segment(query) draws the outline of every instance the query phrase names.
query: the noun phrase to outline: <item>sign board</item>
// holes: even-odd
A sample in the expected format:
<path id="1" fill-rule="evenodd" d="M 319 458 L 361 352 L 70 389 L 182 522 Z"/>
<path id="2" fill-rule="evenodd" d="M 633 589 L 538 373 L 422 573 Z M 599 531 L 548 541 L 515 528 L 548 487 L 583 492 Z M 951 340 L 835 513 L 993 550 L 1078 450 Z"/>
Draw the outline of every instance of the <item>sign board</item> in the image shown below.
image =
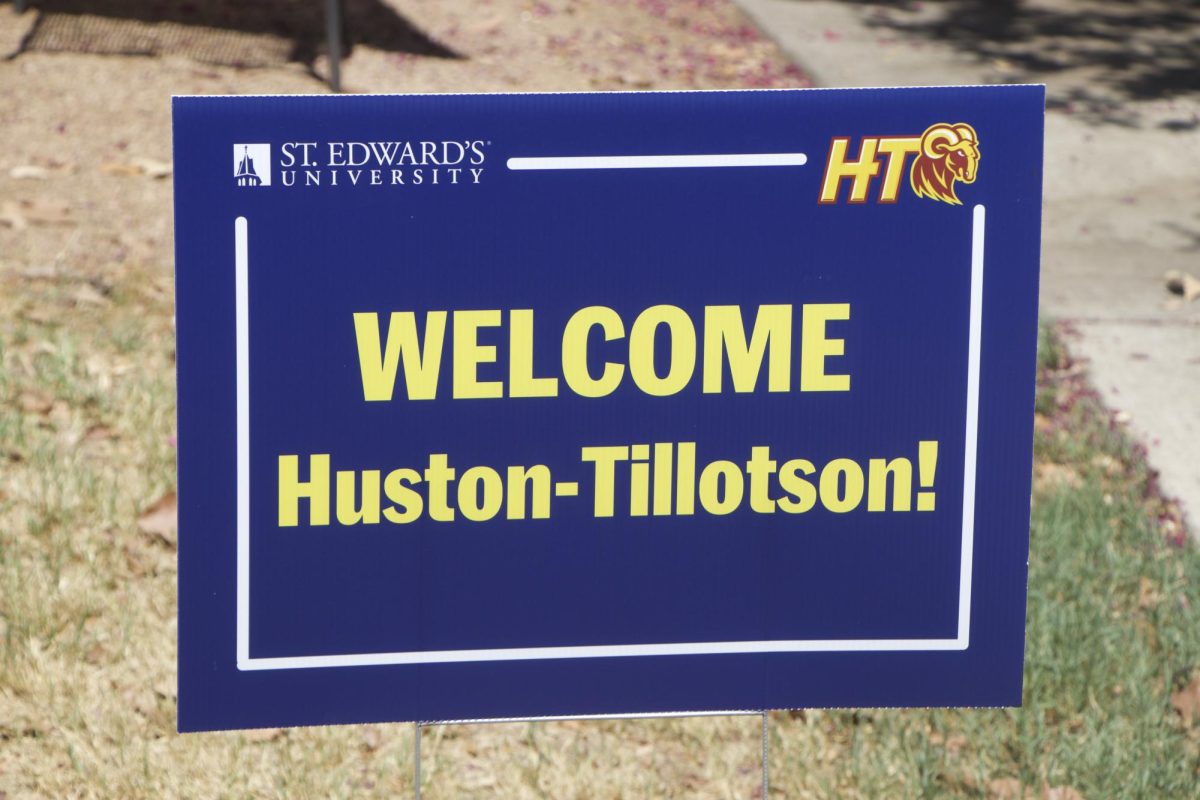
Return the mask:
<path id="1" fill-rule="evenodd" d="M 942 89 L 452 96 L 184 97 L 174 100 L 179 422 L 179 725 L 182 730 L 335 723 L 828 706 L 1018 705 L 1021 696 L 1037 309 L 1043 98 L 1039 86 Z"/>

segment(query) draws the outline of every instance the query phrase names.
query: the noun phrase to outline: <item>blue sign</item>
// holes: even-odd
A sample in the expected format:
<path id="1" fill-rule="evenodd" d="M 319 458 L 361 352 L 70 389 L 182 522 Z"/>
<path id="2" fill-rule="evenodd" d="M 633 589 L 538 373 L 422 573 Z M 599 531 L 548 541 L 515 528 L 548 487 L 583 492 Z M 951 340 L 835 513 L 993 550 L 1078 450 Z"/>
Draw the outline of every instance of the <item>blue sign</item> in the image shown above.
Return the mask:
<path id="1" fill-rule="evenodd" d="M 179 729 L 186 730 L 334 723 L 803 707 L 1017 705 L 1021 700 L 1036 338 L 1043 105 L 1040 86 L 935 89 L 453 96 L 185 97 L 174 100 L 179 424 Z"/>

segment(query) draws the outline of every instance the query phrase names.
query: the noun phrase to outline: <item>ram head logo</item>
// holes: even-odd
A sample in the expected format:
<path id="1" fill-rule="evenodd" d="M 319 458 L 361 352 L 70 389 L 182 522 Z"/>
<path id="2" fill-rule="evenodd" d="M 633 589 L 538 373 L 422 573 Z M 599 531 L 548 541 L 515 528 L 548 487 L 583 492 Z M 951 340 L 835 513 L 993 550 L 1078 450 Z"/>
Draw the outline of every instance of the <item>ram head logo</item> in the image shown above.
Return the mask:
<path id="1" fill-rule="evenodd" d="M 955 193 L 956 180 L 969 185 L 975 181 L 980 154 L 977 135 L 973 127 L 964 123 L 951 124 L 939 123 L 929 127 L 921 136 L 920 149 L 912 165 L 910 176 L 911 185 L 916 195 L 956 205 L 962 205 Z"/>

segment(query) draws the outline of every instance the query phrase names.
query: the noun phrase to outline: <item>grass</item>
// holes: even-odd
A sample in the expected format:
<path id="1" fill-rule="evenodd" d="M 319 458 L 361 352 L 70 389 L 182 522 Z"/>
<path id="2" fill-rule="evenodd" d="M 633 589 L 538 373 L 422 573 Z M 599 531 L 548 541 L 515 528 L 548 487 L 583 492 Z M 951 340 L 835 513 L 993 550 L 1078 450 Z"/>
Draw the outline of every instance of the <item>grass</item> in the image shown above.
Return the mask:
<path id="1" fill-rule="evenodd" d="M 134 265 L 108 276 L 99 291 L 84 278 L 0 272 L 0 662 L 0 797 L 403 797 L 411 792 L 412 731 L 410 726 L 369 726 L 179 736 L 174 733 L 175 554 L 172 539 L 141 533 L 138 514 L 174 487 L 174 396 L 170 282 L 159 270 Z M 1171 701 L 1200 664 L 1200 553 L 1184 536 L 1174 509 L 1158 496 L 1154 476 L 1113 417 L 1100 406 L 1057 335 L 1047 329 L 1039 354 L 1037 474 L 1032 531 L 1025 704 L 1020 710 L 933 710 L 775 713 L 772 718 L 772 796 L 796 798 L 1018 798 L 1183 798 L 1200 796 L 1200 732 L 1183 721 Z M 758 721 L 753 718 L 446 727 L 431 729 L 423 742 L 427 798 L 752 797 L 758 778 Z"/>

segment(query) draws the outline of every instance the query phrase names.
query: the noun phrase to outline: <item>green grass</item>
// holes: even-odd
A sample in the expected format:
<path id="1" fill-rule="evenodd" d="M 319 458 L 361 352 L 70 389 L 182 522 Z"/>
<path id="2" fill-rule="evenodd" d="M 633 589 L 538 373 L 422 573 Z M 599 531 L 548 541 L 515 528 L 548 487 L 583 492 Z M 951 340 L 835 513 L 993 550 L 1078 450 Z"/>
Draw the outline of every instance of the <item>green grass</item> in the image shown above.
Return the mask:
<path id="1" fill-rule="evenodd" d="M 1169 701 L 1200 661 L 1200 552 L 1159 520 L 1171 518 L 1138 451 L 1081 382 L 1057 336 L 1045 328 L 1039 348 L 1038 412 L 1051 419 L 1036 436 L 1038 471 L 1072 476 L 1037 493 L 1032 511 L 1024 706 L 1016 710 L 866 711 L 818 716 L 834 737 L 846 743 L 847 760 L 820 782 L 801 781 L 825 797 L 989 797 L 988 783 L 1004 777 L 1018 778 L 1034 798 L 1046 787 L 1071 787 L 1087 798 L 1200 798 L 1200 756 L 1196 732 L 1186 728 Z M 788 751 L 784 772 L 804 772 L 807 753 Z M 1062 472 L 1046 471 L 1047 464 L 1061 465 Z"/>

